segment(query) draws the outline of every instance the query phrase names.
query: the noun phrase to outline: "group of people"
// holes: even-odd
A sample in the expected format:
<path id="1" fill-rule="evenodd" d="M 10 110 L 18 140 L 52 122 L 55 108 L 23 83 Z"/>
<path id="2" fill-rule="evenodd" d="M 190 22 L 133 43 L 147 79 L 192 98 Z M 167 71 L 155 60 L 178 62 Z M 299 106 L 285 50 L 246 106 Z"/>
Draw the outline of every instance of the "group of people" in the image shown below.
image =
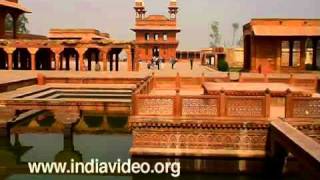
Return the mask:
<path id="1" fill-rule="evenodd" d="M 148 69 L 153 69 L 157 68 L 159 71 L 161 67 L 163 62 L 165 61 L 163 59 L 159 57 L 153 56 L 152 60 L 151 58 L 151 62 L 152 63 L 148 64 Z"/>
<path id="2" fill-rule="evenodd" d="M 162 69 L 164 64 L 164 60 L 163 58 L 154 56 L 153 58 L 152 56 L 151 62 L 147 65 L 148 69 L 155 69 L 157 68 L 158 70 Z M 176 58 L 172 57 L 169 60 L 170 65 L 171 63 L 171 69 L 175 69 L 177 62 L 178 62 Z M 190 67 L 192 71 L 193 69 L 194 61 L 191 57 L 190 62 Z"/>

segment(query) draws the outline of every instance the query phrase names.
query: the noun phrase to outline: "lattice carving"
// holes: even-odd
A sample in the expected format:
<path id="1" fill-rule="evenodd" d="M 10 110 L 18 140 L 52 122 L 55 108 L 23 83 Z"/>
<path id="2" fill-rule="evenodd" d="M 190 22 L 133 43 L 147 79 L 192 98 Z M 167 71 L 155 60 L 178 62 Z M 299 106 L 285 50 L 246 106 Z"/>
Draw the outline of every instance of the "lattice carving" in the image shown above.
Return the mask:
<path id="1" fill-rule="evenodd" d="M 293 107 L 293 117 L 320 117 L 320 99 L 317 99 L 313 100 L 294 100 Z"/>
<path id="2" fill-rule="evenodd" d="M 178 133 L 165 131 L 151 132 L 136 131 L 133 134 L 134 138 L 133 143 L 133 147 L 140 148 L 168 148 L 189 149 L 194 149 L 223 150 L 264 150 L 266 145 L 267 129 L 262 131 L 251 132 L 247 131 L 245 134 L 238 132 L 203 132 L 199 133 L 191 132 L 180 132 Z"/>
<path id="3" fill-rule="evenodd" d="M 201 115 L 218 116 L 218 100 L 216 99 L 198 99 L 188 98 L 184 98 L 182 101 L 182 115 Z"/>
<path id="4" fill-rule="evenodd" d="M 155 98 L 149 98 L 147 99 L 139 99 L 138 104 L 138 115 L 173 115 L 173 109 L 174 101 L 173 99 Z"/>
<path id="5" fill-rule="evenodd" d="M 264 113 L 263 104 L 263 99 L 249 99 L 241 98 L 243 99 L 232 98 L 228 98 L 227 103 L 227 116 L 240 117 L 263 117 Z"/>

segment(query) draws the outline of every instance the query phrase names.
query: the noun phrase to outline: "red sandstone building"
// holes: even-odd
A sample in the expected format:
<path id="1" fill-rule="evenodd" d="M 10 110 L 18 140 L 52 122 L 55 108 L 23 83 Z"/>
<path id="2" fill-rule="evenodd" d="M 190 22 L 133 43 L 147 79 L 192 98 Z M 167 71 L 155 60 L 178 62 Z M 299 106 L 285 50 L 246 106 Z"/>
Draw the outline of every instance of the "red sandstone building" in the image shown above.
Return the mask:
<path id="1" fill-rule="evenodd" d="M 136 20 L 135 27 L 132 29 L 136 34 L 135 48 L 136 60 L 149 61 L 154 57 L 160 57 L 166 61 L 167 61 L 171 58 L 176 58 L 176 50 L 178 46 L 179 42 L 177 41 L 176 34 L 181 31 L 177 26 L 177 18 L 178 9 L 176 0 L 171 0 L 168 8 L 170 17 L 169 18 L 165 16 L 161 15 L 150 15 L 146 17 L 146 12 L 143 0 L 136 0 L 135 2 Z"/>
<path id="2" fill-rule="evenodd" d="M 307 40 L 312 41 L 313 57 L 312 65 L 315 70 L 317 65 L 318 44 L 320 37 L 320 19 L 253 19 L 252 21 L 244 26 L 244 68 L 253 72 L 261 72 L 265 73 L 272 72 L 291 72 L 304 71 L 305 69 L 306 52 Z"/>
<path id="3" fill-rule="evenodd" d="M 119 71 L 120 67 L 119 62 L 119 55 L 123 50 L 127 57 L 127 71 L 135 70 L 134 54 L 132 42 L 125 42 L 113 40 L 111 39 L 109 34 L 93 29 L 51 29 L 48 36 L 41 36 L 26 34 L 17 34 L 17 20 L 21 14 L 31 12 L 31 11 L 24 7 L 16 0 L 0 0 L 0 69 L 5 70 L 62 70 L 89 71 L 95 69 L 98 65 L 101 71 Z M 13 32 L 5 32 L 5 19 L 7 15 L 11 15 L 13 19 Z"/>
<path id="4" fill-rule="evenodd" d="M 205 56 L 198 52 L 177 52 L 178 45 L 177 34 L 181 31 L 177 26 L 177 18 L 178 8 L 176 0 L 170 0 L 169 9 L 169 17 L 161 15 L 150 15 L 146 17 L 146 12 L 143 0 L 135 0 L 136 21 L 135 26 L 132 30 L 136 33 L 136 40 L 133 42 L 122 42 L 111 39 L 110 35 L 94 29 L 51 29 L 48 36 L 42 36 L 26 34 L 17 34 L 17 21 L 20 15 L 24 13 L 30 13 L 31 11 L 24 7 L 16 0 L 0 0 L 0 69 L 7 70 L 74 70 L 78 71 L 93 70 L 98 63 L 103 71 L 118 71 L 120 68 L 120 61 L 119 57 L 120 53 L 124 51 L 127 57 L 127 70 L 138 70 L 138 62 L 142 60 L 147 62 L 151 60 L 153 56 L 158 56 L 167 61 L 171 58 L 186 59 L 193 58 L 202 60 L 202 64 L 216 65 L 218 58 L 214 52 Z M 319 65 L 317 56 L 319 47 L 320 31 L 320 19 L 254 19 L 244 27 L 244 68 L 253 72 L 273 72 L 304 71 L 305 67 L 306 51 L 307 41 L 312 42 L 313 56 L 312 65 L 314 69 Z M 13 32 L 5 32 L 5 19 L 7 15 L 11 15 L 13 20 Z"/>

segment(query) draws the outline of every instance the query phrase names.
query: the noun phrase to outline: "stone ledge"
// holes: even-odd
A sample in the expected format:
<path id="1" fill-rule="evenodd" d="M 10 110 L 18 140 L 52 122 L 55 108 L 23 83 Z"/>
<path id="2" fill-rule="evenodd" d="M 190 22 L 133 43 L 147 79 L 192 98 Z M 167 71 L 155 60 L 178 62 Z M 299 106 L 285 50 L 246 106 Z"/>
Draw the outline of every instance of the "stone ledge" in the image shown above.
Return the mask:
<path id="1" fill-rule="evenodd" d="M 212 150 L 190 149 L 181 149 L 165 148 L 167 149 L 159 148 L 131 148 L 129 153 L 133 156 L 170 156 L 187 157 L 191 156 L 192 157 L 218 157 L 239 158 L 265 158 L 266 156 L 266 152 L 261 150 Z"/>
<path id="2" fill-rule="evenodd" d="M 134 129 L 157 128 L 159 129 L 164 128 L 169 128 L 192 129 L 265 129 L 269 128 L 270 121 L 266 120 L 249 120 L 242 122 L 233 118 L 235 120 L 225 120 L 223 121 L 219 119 L 205 119 L 207 118 L 199 119 L 185 119 L 181 118 L 176 120 L 173 116 L 171 120 L 169 118 L 153 117 L 145 118 L 131 117 L 129 121 L 129 127 L 134 130 Z"/>

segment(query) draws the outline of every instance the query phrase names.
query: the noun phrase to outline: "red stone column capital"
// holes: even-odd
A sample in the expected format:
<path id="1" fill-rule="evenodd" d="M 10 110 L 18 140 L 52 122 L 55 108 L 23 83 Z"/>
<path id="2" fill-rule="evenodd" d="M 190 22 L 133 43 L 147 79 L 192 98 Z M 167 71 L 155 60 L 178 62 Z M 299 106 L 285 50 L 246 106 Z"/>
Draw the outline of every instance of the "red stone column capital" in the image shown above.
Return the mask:
<path id="1" fill-rule="evenodd" d="M 64 48 L 56 47 L 58 48 L 51 48 L 51 51 L 54 52 L 55 56 L 55 69 L 58 70 L 59 70 L 60 64 L 60 55 L 62 51 L 63 53 Z"/>
<path id="2" fill-rule="evenodd" d="M 13 54 L 13 52 L 17 49 L 14 47 L 6 47 L 2 49 L 8 54 Z"/>
<path id="3" fill-rule="evenodd" d="M 111 49 L 109 48 L 101 48 L 99 49 L 100 53 L 100 61 L 102 61 L 103 65 L 103 71 L 107 71 L 107 61 L 108 63 L 107 58 L 107 56 L 109 52 Z"/>
<path id="4" fill-rule="evenodd" d="M 77 53 L 78 51 L 79 57 L 80 71 L 84 71 L 85 69 L 84 56 L 85 52 L 89 49 L 87 48 L 79 47 L 81 48 L 76 48 Z"/>
<path id="5" fill-rule="evenodd" d="M 16 48 L 11 47 L 8 47 L 4 48 L 4 51 L 7 53 L 8 57 L 8 70 L 12 70 L 13 68 L 13 54 L 16 49 Z"/>
<path id="6" fill-rule="evenodd" d="M 36 70 L 36 54 L 38 50 L 38 48 L 28 48 L 28 50 L 31 55 L 31 70 Z"/>

